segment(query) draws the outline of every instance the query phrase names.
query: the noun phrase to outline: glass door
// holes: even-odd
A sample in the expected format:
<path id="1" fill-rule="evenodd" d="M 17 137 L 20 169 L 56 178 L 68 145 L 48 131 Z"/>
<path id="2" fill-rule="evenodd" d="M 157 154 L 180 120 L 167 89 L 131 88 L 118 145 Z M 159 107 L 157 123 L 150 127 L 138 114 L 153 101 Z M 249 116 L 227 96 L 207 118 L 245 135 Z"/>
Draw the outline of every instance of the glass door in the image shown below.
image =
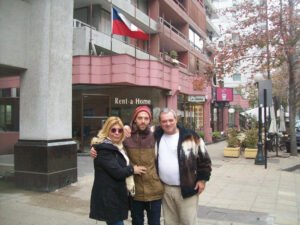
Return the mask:
<path id="1" fill-rule="evenodd" d="M 110 96 L 98 94 L 82 94 L 82 98 L 81 100 L 82 104 L 81 108 L 82 108 L 81 116 L 82 114 L 81 129 L 81 141 L 80 152 L 89 152 L 90 148 L 91 139 L 96 136 L 108 117 L 111 115 L 111 105 Z"/>

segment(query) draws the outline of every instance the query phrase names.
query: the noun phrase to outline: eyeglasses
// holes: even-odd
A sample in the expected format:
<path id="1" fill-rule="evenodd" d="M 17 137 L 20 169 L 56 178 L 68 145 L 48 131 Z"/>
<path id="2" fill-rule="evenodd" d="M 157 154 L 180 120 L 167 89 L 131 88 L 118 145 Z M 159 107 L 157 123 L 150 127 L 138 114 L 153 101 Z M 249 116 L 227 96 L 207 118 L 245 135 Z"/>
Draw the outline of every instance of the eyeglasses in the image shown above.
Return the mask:
<path id="1" fill-rule="evenodd" d="M 112 128 L 111 131 L 112 133 L 116 133 L 118 130 L 118 133 L 123 133 L 123 129 L 122 128 L 116 129 L 117 128 Z"/>

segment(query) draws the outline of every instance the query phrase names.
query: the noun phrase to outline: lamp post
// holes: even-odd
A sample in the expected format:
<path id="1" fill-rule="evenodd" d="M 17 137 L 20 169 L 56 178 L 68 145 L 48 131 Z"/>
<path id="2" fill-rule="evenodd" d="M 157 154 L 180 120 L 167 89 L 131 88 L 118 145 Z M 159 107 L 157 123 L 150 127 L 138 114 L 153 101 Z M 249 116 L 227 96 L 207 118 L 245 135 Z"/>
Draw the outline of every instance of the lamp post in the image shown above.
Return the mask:
<path id="1" fill-rule="evenodd" d="M 263 147 L 262 139 L 262 109 L 263 105 L 258 101 L 258 118 L 259 122 L 258 141 L 257 145 L 258 149 L 257 154 L 255 160 L 255 164 L 258 165 L 264 165 L 265 163 L 265 159 L 263 155 L 262 145 Z M 257 84 L 258 90 L 259 88 L 259 82 L 263 80 L 264 80 L 262 74 L 256 74 L 254 77 L 254 79 Z"/>

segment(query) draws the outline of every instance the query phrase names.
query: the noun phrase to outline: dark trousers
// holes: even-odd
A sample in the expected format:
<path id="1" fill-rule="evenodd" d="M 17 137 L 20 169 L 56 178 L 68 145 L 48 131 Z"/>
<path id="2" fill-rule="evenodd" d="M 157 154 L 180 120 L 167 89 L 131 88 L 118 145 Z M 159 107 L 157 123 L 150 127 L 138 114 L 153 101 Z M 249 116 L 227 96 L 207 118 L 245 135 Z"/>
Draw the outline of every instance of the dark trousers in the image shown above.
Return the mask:
<path id="1" fill-rule="evenodd" d="M 147 213 L 148 223 L 150 225 L 160 225 L 160 221 L 161 209 L 162 200 L 160 199 L 161 200 L 156 200 L 148 202 L 137 201 L 133 200 L 132 203 L 131 213 L 132 221 L 132 225 L 143 225 L 144 223 L 144 211 L 145 209 Z"/>

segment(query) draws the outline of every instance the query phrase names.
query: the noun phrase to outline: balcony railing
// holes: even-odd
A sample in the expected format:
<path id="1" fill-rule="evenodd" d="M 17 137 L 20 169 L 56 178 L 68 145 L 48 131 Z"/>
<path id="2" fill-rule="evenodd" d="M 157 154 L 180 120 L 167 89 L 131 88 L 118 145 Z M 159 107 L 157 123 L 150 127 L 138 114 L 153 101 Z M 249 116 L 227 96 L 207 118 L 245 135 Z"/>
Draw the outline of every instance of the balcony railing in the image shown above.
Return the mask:
<path id="1" fill-rule="evenodd" d="M 190 40 L 188 40 L 188 38 L 182 33 L 178 30 L 165 20 L 161 17 L 159 19 L 160 24 L 162 24 L 167 27 L 175 34 L 182 38 L 189 43 L 190 46 L 196 50 L 202 53 L 204 51 L 199 47 L 195 44 L 195 43 Z"/>
<path id="2" fill-rule="evenodd" d="M 169 55 L 167 55 L 162 52 L 160 52 L 159 57 L 160 61 L 163 61 L 169 63 L 173 65 L 176 64 L 180 66 L 182 68 L 187 69 L 188 67 L 187 65 L 177 60 L 172 59 Z"/>
<path id="3" fill-rule="evenodd" d="M 180 8 L 186 12 L 187 12 L 187 10 L 182 3 L 181 3 L 177 0 L 173 0 Z"/>
<path id="4" fill-rule="evenodd" d="M 73 19 L 73 27 L 77 28 L 81 27 L 85 27 L 92 28 L 94 30 L 96 30 L 96 28 L 92 26 L 91 26 L 88 24 L 76 19 Z"/>
<path id="5" fill-rule="evenodd" d="M 95 31 L 101 33 L 101 34 L 106 36 L 110 38 L 110 35 L 106 33 L 99 31 L 94 27 L 92 25 L 92 27 L 88 24 L 76 19 L 73 19 L 73 28 L 75 28 L 86 27 L 90 29 L 91 28 Z M 114 39 L 119 41 L 132 47 L 138 50 L 147 54 L 149 54 L 148 50 L 146 50 L 139 48 L 139 47 L 129 43 L 125 40 L 118 39 L 114 38 Z"/>
<path id="6" fill-rule="evenodd" d="M 183 33 L 178 30 L 168 22 L 161 17 L 159 18 L 159 22 L 170 29 L 177 35 L 185 40 L 187 40 L 187 38 Z"/>

